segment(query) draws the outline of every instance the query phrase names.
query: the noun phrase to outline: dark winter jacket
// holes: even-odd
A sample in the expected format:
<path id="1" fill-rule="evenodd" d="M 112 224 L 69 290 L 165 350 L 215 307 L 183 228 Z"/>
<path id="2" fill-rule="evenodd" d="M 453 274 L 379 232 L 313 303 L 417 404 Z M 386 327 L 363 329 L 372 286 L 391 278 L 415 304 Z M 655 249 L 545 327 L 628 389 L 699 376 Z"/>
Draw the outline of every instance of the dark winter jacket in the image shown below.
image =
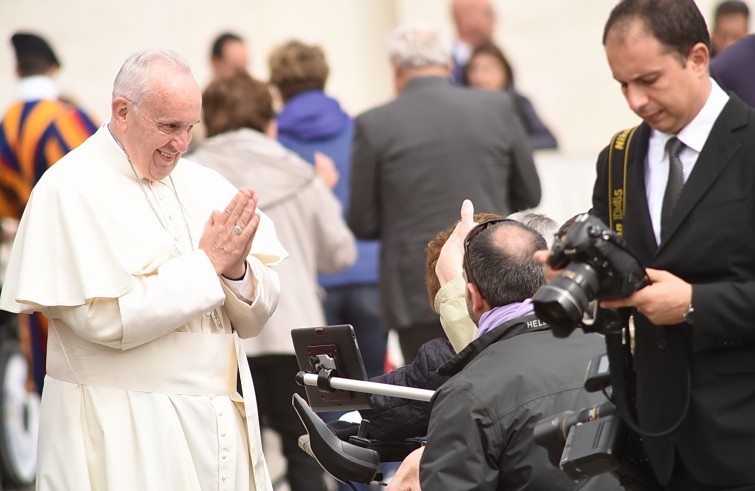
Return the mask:
<path id="1" fill-rule="evenodd" d="M 603 339 L 599 335 L 576 332 L 566 339 L 555 338 L 548 327 L 534 316 L 527 316 L 504 323 L 473 342 L 440 369 L 440 373 L 453 376 L 435 392 L 426 445 L 420 465 L 421 489 L 465 491 L 555 491 L 579 489 L 584 483 L 576 484 L 549 462 L 546 450 L 534 444 L 533 427 L 541 419 L 568 410 L 578 410 L 606 400 L 602 394 L 589 394 L 583 388 L 585 369 L 589 360 L 605 351 Z"/>
<path id="2" fill-rule="evenodd" d="M 370 421 L 367 434 L 370 438 L 385 442 L 395 442 L 410 438 L 426 436 L 427 432 L 431 407 L 431 403 L 394 397 L 373 395 L 374 405 L 372 409 L 360 411 L 361 416 Z M 456 355 L 451 343 L 443 337 L 426 342 L 420 349 L 415 359 L 412 363 L 385 374 L 370 379 L 369 381 L 423 389 L 436 390 L 450 377 L 441 375 L 437 372 L 438 368 Z"/>

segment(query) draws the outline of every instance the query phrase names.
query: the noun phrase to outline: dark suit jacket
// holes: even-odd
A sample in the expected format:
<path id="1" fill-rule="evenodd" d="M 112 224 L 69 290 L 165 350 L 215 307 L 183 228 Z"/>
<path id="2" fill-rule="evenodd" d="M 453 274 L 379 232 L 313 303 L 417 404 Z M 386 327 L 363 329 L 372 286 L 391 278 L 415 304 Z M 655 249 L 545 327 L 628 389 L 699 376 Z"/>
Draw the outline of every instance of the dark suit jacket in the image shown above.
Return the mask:
<path id="1" fill-rule="evenodd" d="M 458 86 L 468 86 L 469 84 L 465 74 L 467 62 L 463 62 L 459 60 L 455 57 L 452 57 L 453 69 L 451 78 L 453 83 Z"/>
<path id="2" fill-rule="evenodd" d="M 755 320 L 755 147 L 755 112 L 733 95 L 714 125 L 678 201 L 671 220 L 671 232 L 656 246 L 649 215 L 644 182 L 644 167 L 650 130 L 646 124 L 641 125 L 629 150 L 624 238 L 646 266 L 670 271 L 693 285 L 694 325 L 654 326 L 642 314 L 635 313 L 636 338 L 635 359 L 638 381 L 638 414 L 642 428 L 658 431 L 668 428 L 680 417 L 685 399 L 686 387 L 685 363 L 691 367 L 692 393 L 689 412 L 681 427 L 669 437 L 646 439 L 646 451 L 661 482 L 667 482 L 672 472 L 675 448 L 694 477 L 705 484 L 730 485 L 755 484 Z M 607 148 L 599 157 L 592 213 L 608 222 Z"/>
<path id="3" fill-rule="evenodd" d="M 461 204 L 467 197 L 474 202 L 476 210 L 504 215 L 539 204 L 540 185 L 527 138 L 508 95 L 498 92 L 453 87 L 447 80 L 439 77 L 423 77 L 412 81 L 396 100 L 360 115 L 355 122 L 355 139 L 352 152 L 351 195 L 347 221 L 358 239 L 382 239 L 380 274 L 381 308 L 384 327 L 402 329 L 418 323 L 437 322 L 437 315 L 431 309 L 424 282 L 426 245 L 439 232 L 449 227 L 458 219 Z"/>
<path id="4" fill-rule="evenodd" d="M 751 34 L 740 40 L 720 53 L 710 61 L 710 74 L 724 90 L 733 92 L 749 105 L 755 108 L 755 34 Z"/>

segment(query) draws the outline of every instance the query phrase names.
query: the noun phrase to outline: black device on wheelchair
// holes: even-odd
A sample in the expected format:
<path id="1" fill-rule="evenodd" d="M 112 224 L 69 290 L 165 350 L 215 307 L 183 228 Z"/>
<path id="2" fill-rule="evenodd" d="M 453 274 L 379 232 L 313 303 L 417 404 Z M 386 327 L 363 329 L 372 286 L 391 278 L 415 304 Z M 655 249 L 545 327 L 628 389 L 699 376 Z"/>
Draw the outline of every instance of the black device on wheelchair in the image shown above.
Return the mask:
<path id="1" fill-rule="evenodd" d="M 356 433 L 348 436 L 334 430 L 339 422 L 327 424 L 318 416 L 319 412 L 367 409 L 373 406 L 370 393 L 426 401 L 432 397 L 433 391 L 371 382 L 367 381 L 356 338 L 351 325 L 332 326 L 292 329 L 292 338 L 300 371 L 297 375 L 297 383 L 304 386 L 309 404 L 297 394 L 293 395 L 292 404 L 307 431 L 309 441 L 299 444 L 314 457 L 325 471 L 337 480 L 346 483 L 354 482 L 367 483 L 383 480 L 379 471 L 379 463 L 399 461 L 422 444 L 418 439 L 399 442 L 383 442 L 367 438 L 369 421 L 362 420 Z"/>

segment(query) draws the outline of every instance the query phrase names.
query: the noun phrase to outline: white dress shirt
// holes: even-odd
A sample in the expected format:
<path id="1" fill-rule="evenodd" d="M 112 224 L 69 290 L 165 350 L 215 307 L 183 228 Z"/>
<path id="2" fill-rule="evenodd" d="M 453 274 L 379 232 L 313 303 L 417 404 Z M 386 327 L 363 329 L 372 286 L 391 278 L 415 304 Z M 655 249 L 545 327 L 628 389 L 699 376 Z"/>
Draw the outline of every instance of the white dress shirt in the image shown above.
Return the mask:
<path id="1" fill-rule="evenodd" d="M 700 153 L 714 124 L 730 97 L 711 79 L 712 89 L 704 106 L 691 122 L 676 135 L 668 134 L 653 129 L 650 136 L 648 151 L 645 163 L 645 185 L 649 210 L 656 240 L 660 244 L 661 224 L 661 210 L 669 172 L 669 158 L 664 146 L 671 137 L 676 136 L 684 145 L 680 155 L 680 159 L 682 163 L 685 183 L 689 177 Z"/>

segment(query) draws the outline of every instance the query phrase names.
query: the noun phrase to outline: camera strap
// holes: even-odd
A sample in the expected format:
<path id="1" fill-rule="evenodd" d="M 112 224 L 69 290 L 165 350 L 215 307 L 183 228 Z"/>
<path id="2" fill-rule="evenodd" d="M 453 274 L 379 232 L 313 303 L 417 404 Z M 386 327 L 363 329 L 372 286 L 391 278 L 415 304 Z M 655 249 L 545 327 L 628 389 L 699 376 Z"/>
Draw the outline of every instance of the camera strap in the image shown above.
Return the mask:
<path id="1" fill-rule="evenodd" d="M 609 146 L 608 163 L 609 208 L 608 212 L 609 222 L 609 227 L 616 232 L 619 236 L 623 236 L 623 222 L 626 206 L 626 180 L 628 163 L 629 147 L 635 132 L 639 126 L 636 126 L 616 133 L 612 138 Z"/>
<path id="2" fill-rule="evenodd" d="M 632 405 L 626 396 L 631 390 L 627 386 L 627 381 L 632 370 L 631 363 L 632 357 L 630 347 L 629 329 L 623 326 L 623 323 L 617 320 L 619 316 L 606 320 L 604 332 L 609 363 L 613 390 L 611 399 L 625 424 L 638 434 L 647 437 L 661 437 L 669 435 L 678 429 L 685 420 L 689 410 L 691 391 L 691 381 L 689 369 L 686 365 L 686 400 L 685 405 L 677 421 L 664 430 L 653 432 L 641 429 L 630 409 Z M 631 392 L 636 388 L 632 386 Z"/>

